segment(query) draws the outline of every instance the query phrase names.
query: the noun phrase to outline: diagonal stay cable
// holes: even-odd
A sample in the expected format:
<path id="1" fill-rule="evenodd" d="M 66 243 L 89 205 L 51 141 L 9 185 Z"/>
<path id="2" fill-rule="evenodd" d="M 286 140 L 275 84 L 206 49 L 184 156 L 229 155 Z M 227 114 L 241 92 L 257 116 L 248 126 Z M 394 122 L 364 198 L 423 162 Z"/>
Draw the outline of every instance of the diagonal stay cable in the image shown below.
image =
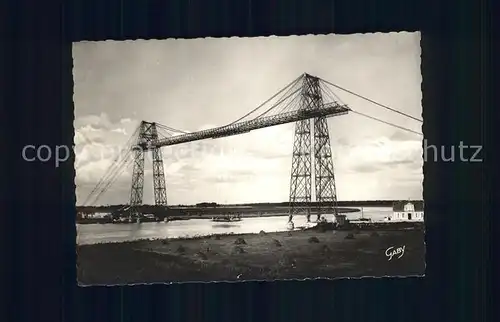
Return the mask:
<path id="1" fill-rule="evenodd" d="M 115 171 L 117 171 L 115 167 L 120 158 L 119 154 L 112 163 L 107 169 L 105 173 L 100 179 L 97 184 L 89 194 L 85 200 L 83 204 L 85 205 L 92 197 L 95 192 L 100 188 L 102 184 L 104 184 L 106 180 L 108 180 L 110 176 L 112 176 Z M 137 127 L 133 134 L 130 137 L 124 145 L 126 148 L 127 146 L 130 151 L 131 147 L 131 142 L 136 136 L 138 132 L 140 127 Z"/>
<path id="2" fill-rule="evenodd" d="M 272 110 L 274 109 L 276 113 L 277 114 L 281 113 L 276 109 L 275 108 L 290 97 L 290 96 L 295 94 L 296 93 L 300 90 L 302 86 L 298 85 L 300 86 L 294 90 L 294 88 L 301 82 L 297 82 L 288 88 L 288 89 L 269 109 L 260 115 L 255 118 L 256 119 L 263 116 L 267 114 Z M 282 111 L 286 106 L 281 108 Z"/>
<path id="3" fill-rule="evenodd" d="M 335 94 L 335 92 L 331 89 L 329 85 L 327 84 L 322 80 L 320 80 L 320 86 L 321 92 L 334 102 L 337 102 L 343 104 L 341 105 L 346 105 L 340 98 L 339 96 Z"/>
<path id="4" fill-rule="evenodd" d="M 107 176 L 109 176 L 111 171 L 112 171 L 113 166 L 115 166 L 118 161 L 120 157 L 120 155 L 118 155 L 113 162 L 107 169 L 105 173 L 98 183 L 96 187 L 100 185 L 103 181 L 105 181 Z M 138 126 L 132 135 L 131 135 L 127 141 L 123 146 L 126 147 L 130 148 L 131 144 L 131 142 L 136 136 L 139 130 L 139 128 Z"/>
<path id="5" fill-rule="evenodd" d="M 173 136 L 171 132 L 161 127 L 156 126 L 158 127 L 157 128 L 158 140 L 160 140 L 171 137 Z"/>
<path id="6" fill-rule="evenodd" d="M 284 101 L 290 97 L 298 92 L 298 91 L 302 89 L 300 87 L 293 92 L 289 94 L 285 97 L 281 99 L 270 107 L 269 109 L 259 115 L 254 119 L 256 119 L 260 118 L 264 116 L 268 113 L 273 109 L 275 108 Z"/>
<path id="7" fill-rule="evenodd" d="M 113 175 L 107 182 L 107 183 L 95 197 L 92 203 L 92 205 L 96 205 L 95 204 L 98 200 L 108 189 L 111 185 L 115 183 L 117 179 L 123 172 L 131 162 L 129 162 L 133 159 L 130 157 L 132 149 L 126 155 L 118 167 L 118 169 Z"/>
<path id="8" fill-rule="evenodd" d="M 422 136 L 423 134 L 405 127 L 394 124 L 380 119 L 360 112 L 356 111 L 349 107 L 349 111 L 353 113 L 385 124 L 402 130 L 416 134 Z M 344 105 L 346 105 L 329 87 L 326 86 L 322 89 L 326 95 L 327 96 L 331 99 L 332 99 L 331 95 L 332 96 L 334 101 L 336 100 Z"/>
<path id="9" fill-rule="evenodd" d="M 108 189 L 111 185 L 115 183 L 117 179 L 123 172 L 127 167 L 127 166 L 131 164 L 130 162 L 131 158 L 130 158 L 120 165 L 120 169 L 119 171 L 115 173 L 111 179 L 107 182 L 106 187 L 105 185 L 96 197 L 95 197 L 93 202 L 92 205 L 96 205 L 95 204 L 98 200 Z"/>
<path id="10" fill-rule="evenodd" d="M 423 122 L 422 120 L 408 114 L 404 113 L 392 108 L 385 105 L 372 100 L 359 94 L 353 92 L 337 85 L 322 79 L 320 79 L 324 82 L 334 87 L 365 100 L 381 107 L 396 113 L 412 119 L 419 122 Z"/>
<path id="11" fill-rule="evenodd" d="M 298 104 L 300 104 L 301 96 L 302 95 L 295 95 L 287 104 L 283 104 L 283 107 L 276 113 L 280 114 L 287 113 L 292 111 L 296 109 Z"/>
<path id="12" fill-rule="evenodd" d="M 423 134 L 413 130 L 385 121 L 366 114 L 349 109 L 350 112 L 360 115 L 379 122 L 395 127 L 399 129 L 413 133 L 418 135 L 423 136 Z"/>
<path id="13" fill-rule="evenodd" d="M 157 127 L 162 128 L 164 130 L 166 130 L 172 132 L 184 134 L 188 134 L 189 132 L 184 131 L 173 128 L 159 123 L 156 123 Z"/>
<path id="14" fill-rule="evenodd" d="M 236 123 L 242 120 L 264 106 L 264 105 L 268 103 L 277 96 L 290 87 L 294 85 L 300 80 L 304 77 L 304 75 L 300 75 L 300 76 L 287 85 L 264 102 L 254 109 L 238 119 L 226 125 L 231 125 Z"/>
<path id="15" fill-rule="evenodd" d="M 99 182 L 94 188 L 89 195 L 88 195 L 83 204 L 86 205 L 87 203 L 102 186 L 104 184 L 118 171 L 119 171 L 118 159 L 116 159 L 108 169 Z"/>
<path id="16" fill-rule="evenodd" d="M 103 185 L 101 185 L 95 189 L 94 193 L 90 194 L 86 201 L 83 205 L 88 205 L 89 200 L 90 200 L 94 199 L 94 203 L 103 192 L 105 190 L 109 187 L 110 184 L 114 183 L 114 178 L 116 178 L 117 174 L 120 173 L 121 169 L 123 166 L 123 160 L 125 160 L 129 157 L 132 150 L 133 149 L 128 149 L 130 150 L 126 153 L 125 158 L 114 164 L 115 166 L 112 172 L 109 172 L 109 174 L 106 179 L 103 183 Z"/>

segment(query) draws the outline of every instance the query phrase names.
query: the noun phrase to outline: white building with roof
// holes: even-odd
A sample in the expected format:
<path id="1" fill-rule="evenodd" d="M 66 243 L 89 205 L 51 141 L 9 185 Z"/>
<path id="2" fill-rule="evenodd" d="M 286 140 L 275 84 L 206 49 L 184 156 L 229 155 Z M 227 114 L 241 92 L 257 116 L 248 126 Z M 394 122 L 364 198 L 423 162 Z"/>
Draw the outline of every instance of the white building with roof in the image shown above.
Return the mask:
<path id="1" fill-rule="evenodd" d="M 393 203 L 393 213 L 386 218 L 387 221 L 417 221 L 424 222 L 424 205 L 423 201 L 413 201 L 407 200 L 409 201 L 398 201 Z"/>

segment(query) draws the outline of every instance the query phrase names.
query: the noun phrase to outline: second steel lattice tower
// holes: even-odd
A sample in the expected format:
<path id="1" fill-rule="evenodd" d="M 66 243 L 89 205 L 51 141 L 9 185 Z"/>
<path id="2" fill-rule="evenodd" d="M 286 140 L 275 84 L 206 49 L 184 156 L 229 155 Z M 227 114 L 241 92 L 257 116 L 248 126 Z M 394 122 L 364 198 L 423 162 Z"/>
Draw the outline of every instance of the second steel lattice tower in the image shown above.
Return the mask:
<path id="1" fill-rule="evenodd" d="M 337 215 L 337 200 L 332 155 L 327 121 L 326 117 L 315 117 L 317 118 L 297 121 L 295 127 L 295 133 L 293 149 L 290 186 L 289 211 L 289 221 L 292 221 L 294 215 L 305 214 L 309 222 L 312 211 L 316 213 L 318 219 L 325 214 Z M 304 74 L 299 109 L 304 111 L 317 109 L 323 106 L 322 92 L 319 78 L 306 74 Z M 312 184 L 314 178 L 316 203 L 312 208 Z"/>

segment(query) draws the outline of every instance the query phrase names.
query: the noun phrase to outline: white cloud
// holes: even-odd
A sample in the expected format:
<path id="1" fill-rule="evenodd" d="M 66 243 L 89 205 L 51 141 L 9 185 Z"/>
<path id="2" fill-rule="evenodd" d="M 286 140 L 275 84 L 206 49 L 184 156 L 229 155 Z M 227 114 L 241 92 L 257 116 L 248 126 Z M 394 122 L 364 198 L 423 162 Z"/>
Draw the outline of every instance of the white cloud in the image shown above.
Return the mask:
<path id="1" fill-rule="evenodd" d="M 121 128 L 114 128 L 116 129 L 112 129 L 111 132 L 118 133 L 125 135 L 127 135 L 127 133 L 125 129 Z"/>
<path id="2" fill-rule="evenodd" d="M 99 115 L 89 115 L 80 117 L 75 120 L 75 128 L 87 127 L 88 130 L 89 125 L 90 126 L 95 129 L 110 129 L 112 125 L 107 114 L 103 112 Z"/>
<path id="3" fill-rule="evenodd" d="M 418 163 L 422 162 L 422 143 L 418 141 L 394 141 L 384 136 L 379 138 L 359 141 L 354 145 L 335 147 L 334 159 L 339 167 L 343 169 L 355 169 L 358 167 L 376 167 L 380 165 L 394 165 L 401 164 Z"/>

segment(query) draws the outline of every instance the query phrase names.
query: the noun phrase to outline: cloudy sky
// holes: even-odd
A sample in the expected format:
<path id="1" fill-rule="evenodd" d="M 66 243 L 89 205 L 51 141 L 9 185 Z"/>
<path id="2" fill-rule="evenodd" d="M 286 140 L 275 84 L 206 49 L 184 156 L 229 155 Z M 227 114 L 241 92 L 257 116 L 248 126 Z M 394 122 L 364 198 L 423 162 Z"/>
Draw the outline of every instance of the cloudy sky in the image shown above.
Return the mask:
<path id="1" fill-rule="evenodd" d="M 153 121 L 184 131 L 195 131 L 228 124 L 246 114 L 305 72 L 314 75 L 378 102 L 421 119 L 420 33 L 378 33 L 372 34 L 213 39 L 81 42 L 73 45 L 74 68 L 75 136 L 77 204 L 81 204 L 108 168 L 119 150 L 127 141 L 142 120 Z M 169 204 L 191 204 L 203 201 L 225 203 L 256 202 L 276 202 L 288 200 L 294 124 L 286 124 L 227 138 L 195 142 L 163 148 Z M 422 137 L 355 114 L 329 118 L 329 128 L 333 151 L 338 200 L 422 199 Z M 422 124 L 389 111 L 337 89 L 334 93 L 352 109 L 419 132 Z M 130 195 L 131 173 L 130 166 L 101 197 L 97 204 L 127 203 Z M 153 203 L 151 162 L 149 157 L 146 161 L 144 203 Z"/>

